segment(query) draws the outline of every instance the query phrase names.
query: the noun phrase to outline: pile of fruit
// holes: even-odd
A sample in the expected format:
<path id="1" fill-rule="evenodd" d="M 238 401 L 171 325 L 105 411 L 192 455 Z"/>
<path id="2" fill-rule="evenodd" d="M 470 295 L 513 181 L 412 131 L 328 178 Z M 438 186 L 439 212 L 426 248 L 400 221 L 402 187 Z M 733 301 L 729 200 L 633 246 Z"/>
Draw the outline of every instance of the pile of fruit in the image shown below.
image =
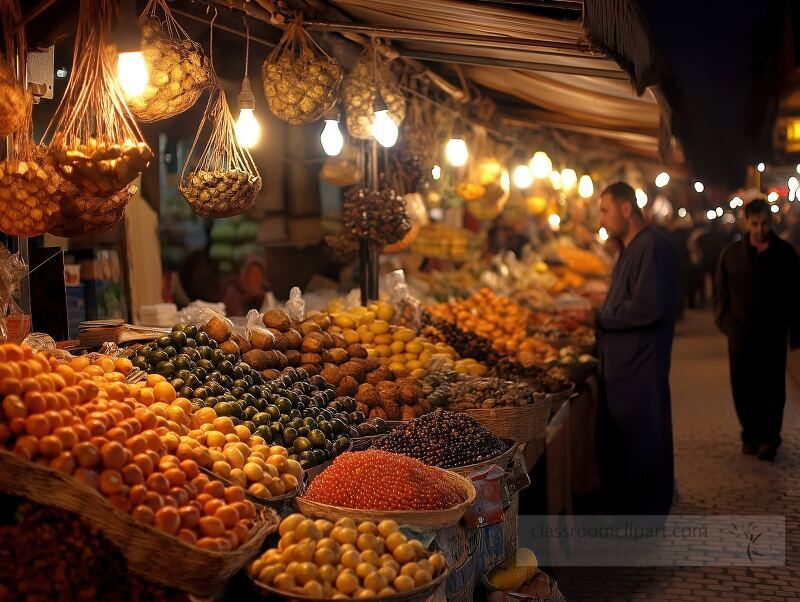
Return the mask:
<path id="1" fill-rule="evenodd" d="M 475 408 L 520 407 L 531 405 L 536 402 L 537 396 L 534 389 L 523 383 L 514 382 L 492 377 L 477 378 L 473 377 L 466 377 L 453 372 L 437 372 L 429 375 L 424 381 L 424 389 L 428 400 L 434 407 L 441 407 L 456 411 L 462 411 Z"/>
<path id="2" fill-rule="evenodd" d="M 434 223 L 422 227 L 411 247 L 412 252 L 425 256 L 457 261 L 465 259 L 469 248 L 476 246 L 474 235 L 463 229 L 456 229 L 442 224 Z"/>
<path id="3" fill-rule="evenodd" d="M 137 575 L 128 571 L 123 557 L 103 535 L 75 515 L 64 511 L 23 502 L 15 511 L 16 523 L 0 525 L 0 541 L 4 542 L 0 550 L 0 599 L 7 600 L 147 600 L 155 602 L 188 602 L 190 596 L 176 590 L 162 588 L 145 581 Z"/>
<path id="4" fill-rule="evenodd" d="M 444 479 L 441 472 L 411 457 L 379 450 L 370 450 L 361 452 L 351 452 L 343 454 L 313 480 L 303 497 L 309 500 L 339 507 L 368 510 L 441 510 L 450 508 L 464 502 L 464 493 Z"/>
<path id="5" fill-rule="evenodd" d="M 342 518 L 334 524 L 326 520 L 313 520 L 300 514 L 292 514 L 283 519 L 279 527 L 280 540 L 277 547 L 269 549 L 250 565 L 249 573 L 253 579 L 283 592 L 317 598 L 361 599 L 390 596 L 426 586 L 446 570 L 445 558 L 438 553 L 428 555 L 422 543 L 403 535 L 394 521 L 362 522 L 358 525 L 349 518 Z"/>
<path id="6" fill-rule="evenodd" d="M 547 363 L 557 357 L 557 352 L 553 347 L 539 339 L 529 336 L 526 329 L 530 316 L 530 310 L 519 305 L 510 299 L 496 294 L 488 288 L 483 288 L 467 299 L 460 299 L 434 305 L 428 309 L 433 317 L 455 324 L 463 330 L 473 332 L 491 341 L 494 347 L 498 352 L 518 361 L 524 365 Z"/>
<path id="7" fill-rule="evenodd" d="M 444 468 L 452 468 L 471 465 L 492 459 L 506 451 L 509 447 L 493 433 L 486 429 L 472 417 L 462 413 L 443 410 L 441 408 L 431 413 L 399 426 L 373 445 L 376 448 L 416 458 L 428 465 Z"/>
<path id="8" fill-rule="evenodd" d="M 23 458 L 63 472 L 101 493 L 115 507 L 130 514 L 136 519 L 200 548 L 221 551 L 235 549 L 250 537 L 256 508 L 245 498 L 245 490 L 238 486 L 225 487 L 220 481 L 210 481 L 198 468 L 210 464 L 210 450 L 188 436 L 192 407 L 186 398 L 177 398 L 173 387 L 159 376 L 151 376 L 146 383 L 128 385 L 122 381 L 134 368 L 128 359 L 100 356 L 93 364 L 84 356 L 66 364 L 32 351 L 29 346 L 0 345 L 0 394 L 2 398 L 2 419 L 0 423 L 0 445 Z M 246 427 L 234 428 L 229 418 L 215 418 L 211 424 L 227 434 L 252 440 Z"/>
<path id="9" fill-rule="evenodd" d="M 504 591 L 515 591 L 530 579 L 539 573 L 538 564 L 538 560 L 533 551 L 527 548 L 518 548 L 513 555 L 508 557 L 498 566 L 489 573 L 488 578 L 489 583 L 494 589 Z"/>

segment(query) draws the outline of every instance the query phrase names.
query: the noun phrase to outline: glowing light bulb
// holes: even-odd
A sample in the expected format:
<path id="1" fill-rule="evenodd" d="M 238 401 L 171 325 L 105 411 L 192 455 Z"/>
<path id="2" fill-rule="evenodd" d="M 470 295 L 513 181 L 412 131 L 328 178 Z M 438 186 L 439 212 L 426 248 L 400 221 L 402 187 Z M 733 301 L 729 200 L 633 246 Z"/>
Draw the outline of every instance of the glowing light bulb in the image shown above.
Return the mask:
<path id="1" fill-rule="evenodd" d="M 685 218 L 687 215 L 687 211 L 685 208 L 681 207 L 678 211 L 678 216 L 682 218 Z"/>
<path id="2" fill-rule="evenodd" d="M 608 233 L 605 227 L 601 227 L 598 232 L 598 236 L 601 241 L 607 241 L 609 237 Z"/>
<path id="3" fill-rule="evenodd" d="M 702 193 L 704 190 L 704 186 L 702 182 L 698 181 L 697 180 L 694 184 L 694 188 L 697 193 Z"/>
<path id="4" fill-rule="evenodd" d="M 666 172 L 661 172 L 656 176 L 655 181 L 655 185 L 660 188 L 664 187 L 668 184 L 670 180 L 670 175 Z"/>
<path id="5" fill-rule="evenodd" d="M 592 179 L 589 175 L 581 175 L 578 185 L 578 193 L 580 197 L 585 198 L 589 198 L 593 195 L 594 191 L 594 187 Z"/>
<path id="6" fill-rule="evenodd" d="M 550 179 L 551 185 L 554 190 L 560 190 L 562 185 L 561 182 L 561 174 L 557 171 L 551 171 L 550 175 Z"/>
<path id="7" fill-rule="evenodd" d="M 117 68 L 117 75 L 119 83 L 126 97 L 133 97 L 142 94 L 149 80 L 149 75 L 142 51 L 135 52 L 123 52 L 118 55 Z"/>
<path id="8" fill-rule="evenodd" d="M 765 163 L 761 162 L 759 162 L 756 167 L 756 168 L 759 173 L 763 173 L 765 170 Z"/>
<path id="9" fill-rule="evenodd" d="M 647 205 L 648 201 L 648 195 L 640 188 L 635 189 L 635 194 L 637 201 L 637 205 L 641 210 Z"/>
<path id="10" fill-rule="evenodd" d="M 512 178 L 515 187 L 522 189 L 527 189 L 533 184 L 533 175 L 530 169 L 527 165 L 519 165 L 514 169 Z"/>
<path id="11" fill-rule="evenodd" d="M 324 151 L 329 156 L 337 156 L 341 151 L 344 144 L 344 139 L 339 127 L 339 121 L 332 119 L 326 119 L 324 128 L 320 136 L 320 141 Z"/>
<path id="12" fill-rule="evenodd" d="M 552 171 L 552 162 L 546 152 L 542 151 L 536 151 L 534 154 L 529 163 L 530 170 L 534 178 L 541 179 L 548 177 Z"/>
<path id="13" fill-rule="evenodd" d="M 799 174 L 800 172 L 800 165 L 799 163 L 796 167 L 796 170 Z"/>
<path id="14" fill-rule="evenodd" d="M 772 213 L 778 213 L 779 211 L 779 206 L 777 205 L 772 205 L 771 208 L 770 207 Z"/>
<path id="15" fill-rule="evenodd" d="M 709 209 L 706 214 L 708 220 L 710 221 L 715 219 L 717 215 L 716 216 L 716 211 L 712 209 Z"/>
<path id="16" fill-rule="evenodd" d="M 778 200 L 779 196 L 779 194 L 775 191 L 773 191 L 768 194 L 767 198 L 768 202 L 773 203 Z"/>
<path id="17" fill-rule="evenodd" d="M 235 131 L 238 143 L 243 147 L 248 149 L 254 147 L 257 143 L 260 137 L 261 128 L 257 120 L 254 115 L 254 110 L 251 108 L 241 108 L 238 119 L 235 125 Z"/>
<path id="18" fill-rule="evenodd" d="M 560 216 L 557 214 L 550 214 L 548 217 L 548 222 L 552 230 L 557 230 L 560 228 L 561 220 Z"/>
<path id="19" fill-rule="evenodd" d="M 439 180 L 441 177 L 442 171 L 441 167 L 437 164 L 435 164 L 432 169 L 431 173 L 433 180 Z"/>
<path id="20" fill-rule="evenodd" d="M 572 169 L 568 168 L 563 170 L 562 170 L 560 175 L 562 188 L 568 191 L 574 187 L 578 181 L 576 172 Z"/>
<path id="21" fill-rule="evenodd" d="M 393 147 L 397 140 L 399 132 L 397 125 L 391 118 L 387 109 L 375 110 L 372 131 L 374 137 L 382 147 L 388 148 Z"/>
<path id="22" fill-rule="evenodd" d="M 787 184 L 789 189 L 797 189 L 799 184 L 800 184 L 797 177 L 793 176 L 788 179 Z"/>
<path id="23" fill-rule="evenodd" d="M 466 143 L 462 138 L 451 138 L 448 142 L 445 149 L 445 155 L 448 162 L 455 167 L 460 167 L 466 164 L 469 155 Z"/>

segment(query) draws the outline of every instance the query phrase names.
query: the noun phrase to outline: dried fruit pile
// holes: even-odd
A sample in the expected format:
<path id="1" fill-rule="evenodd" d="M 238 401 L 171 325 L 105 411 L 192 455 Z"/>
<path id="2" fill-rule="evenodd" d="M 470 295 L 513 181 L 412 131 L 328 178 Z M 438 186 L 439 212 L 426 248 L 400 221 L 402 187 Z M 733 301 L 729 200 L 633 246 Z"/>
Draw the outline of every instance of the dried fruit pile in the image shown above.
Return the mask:
<path id="1" fill-rule="evenodd" d="M 423 389 L 428 400 L 433 406 L 458 411 L 480 408 L 485 409 L 504 407 L 522 407 L 534 404 L 543 394 L 560 392 L 568 388 L 569 382 L 544 373 L 537 378 L 531 379 L 534 385 L 524 382 L 517 382 L 495 377 L 477 378 L 463 375 L 450 371 L 433 372 L 423 380 Z"/>
<path id="2" fill-rule="evenodd" d="M 280 540 L 276 548 L 269 549 L 251 564 L 248 571 L 253 579 L 287 593 L 319 598 L 361 599 L 390 596 L 423 587 L 444 572 L 446 565 L 444 557 L 439 553 L 428 555 L 420 541 L 406 538 L 394 521 L 384 520 L 379 523 L 363 522 L 357 525 L 350 518 L 342 518 L 334 524 L 326 520 L 312 520 L 300 514 L 291 514 L 283 520 L 279 528 Z"/>
<path id="3" fill-rule="evenodd" d="M 391 244 L 402 240 L 410 230 L 411 224 L 406 208 L 405 200 L 393 190 L 387 188 L 380 191 L 374 191 L 361 188 L 354 188 L 346 193 L 342 208 L 342 222 L 346 231 L 356 237 L 370 238 L 382 244 Z"/>
<path id="4" fill-rule="evenodd" d="M 67 512 L 24 502 L 17 510 L 18 524 L 0 526 L 0 585 L 0 600 L 121 600 L 163 602 L 188 602 L 190 596 L 177 590 L 163 588 L 145 581 L 137 575 L 126 570 L 124 557 L 101 534 L 75 515 Z"/>
<path id="5" fill-rule="evenodd" d="M 506 451 L 508 446 L 494 434 L 486 429 L 475 420 L 466 414 L 438 409 L 436 411 L 399 426 L 373 445 L 376 448 L 416 458 L 429 465 L 444 468 L 452 468 L 479 463 L 495 457 Z"/>
<path id="6" fill-rule="evenodd" d="M 464 502 L 463 492 L 442 478 L 442 473 L 408 456 L 379 450 L 369 450 L 362 452 L 350 452 L 341 455 L 313 481 L 304 495 L 309 500 L 340 507 L 369 510 L 440 510 L 450 508 Z"/>
<path id="7" fill-rule="evenodd" d="M 228 487 L 199 473 L 199 466 L 211 466 L 210 449 L 189 436 L 190 426 L 200 425 L 191 414 L 191 405 L 186 398 L 176 398 L 175 389 L 160 376 L 153 375 L 144 383 L 129 385 L 121 381 L 134 368 L 129 360 L 100 356 L 93 365 L 85 355 L 65 365 L 41 353 L 32 353 L 30 347 L 5 344 L 0 346 L 0 395 L 2 399 L 2 415 L 0 419 L 0 445 L 23 458 L 66 473 L 106 497 L 113 506 L 166 533 L 204 549 L 220 551 L 235 549 L 250 537 L 256 508 L 245 498 L 245 490 L 237 486 Z M 246 441 L 251 445 L 264 444 L 263 439 L 252 437 L 245 426 L 234 427 L 228 417 L 212 420 L 212 426 L 226 435 L 226 445 Z"/>

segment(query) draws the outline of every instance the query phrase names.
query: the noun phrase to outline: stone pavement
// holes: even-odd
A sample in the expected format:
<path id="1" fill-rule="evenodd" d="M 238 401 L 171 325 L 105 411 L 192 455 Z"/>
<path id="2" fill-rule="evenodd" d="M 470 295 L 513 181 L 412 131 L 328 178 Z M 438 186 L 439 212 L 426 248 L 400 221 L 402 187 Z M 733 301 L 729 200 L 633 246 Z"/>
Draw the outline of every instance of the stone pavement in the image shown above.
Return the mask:
<path id="1" fill-rule="evenodd" d="M 558 571 L 559 584 L 568 602 L 620 600 L 696 601 L 727 600 L 800 600 L 800 440 L 800 387 L 789 379 L 782 437 L 784 441 L 774 464 L 741 454 L 738 423 L 731 396 L 728 374 L 726 340 L 715 331 L 709 312 L 692 312 L 679 325 L 674 347 L 671 377 L 676 474 L 678 501 L 673 507 L 673 514 L 778 514 L 786 516 L 786 566 L 773 568 L 722 567 L 652 568 L 571 568 Z"/>

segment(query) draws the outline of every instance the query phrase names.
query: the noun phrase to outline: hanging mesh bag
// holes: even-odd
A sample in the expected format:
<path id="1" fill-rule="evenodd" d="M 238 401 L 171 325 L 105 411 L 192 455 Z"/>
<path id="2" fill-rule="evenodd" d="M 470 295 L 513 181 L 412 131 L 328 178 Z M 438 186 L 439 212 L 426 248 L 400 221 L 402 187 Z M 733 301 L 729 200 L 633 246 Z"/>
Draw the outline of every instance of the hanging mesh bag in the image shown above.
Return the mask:
<path id="1" fill-rule="evenodd" d="M 120 191 L 139 176 L 153 158 L 153 153 L 145 142 L 125 101 L 116 76 L 114 47 L 107 44 L 114 7 L 112 0 L 80 0 L 80 9 L 71 76 L 62 99 L 45 136 L 53 129 L 47 158 L 56 169 L 82 192 L 93 196 L 107 196 Z"/>
<path id="2" fill-rule="evenodd" d="M 26 56 L 26 47 L 24 29 L 15 25 L 21 21 L 21 14 L 18 0 L 0 0 L 0 12 L 4 36 L 4 53 L 0 60 L 0 136 L 5 136 L 20 131 L 25 124 L 32 105 L 32 96 L 16 78 L 14 65 L 19 61 L 23 66 Z"/>
<path id="3" fill-rule="evenodd" d="M 142 49 L 149 75 L 148 83 L 140 95 L 125 96 L 131 111 L 139 122 L 154 122 L 174 116 L 185 111 L 194 105 L 204 90 L 213 84 L 214 78 L 210 64 L 201 46 L 190 39 L 186 32 L 175 19 L 164 0 L 150 0 L 138 20 L 142 33 Z"/>
<path id="4" fill-rule="evenodd" d="M 262 65 L 262 82 L 270 110 L 277 117 L 291 124 L 307 124 L 315 122 L 322 117 L 334 106 L 343 75 L 342 67 L 321 49 L 302 26 L 301 20 L 296 20 L 289 25 L 279 43 Z"/>
<path id="5" fill-rule="evenodd" d="M 235 123 L 228 106 L 224 92 L 218 89 L 213 92 L 182 171 L 179 190 L 195 213 L 203 217 L 215 218 L 228 217 L 240 214 L 252 207 L 256 196 L 262 185 L 262 180 L 248 150 L 239 145 L 234 129 Z M 194 168 L 186 173 L 206 122 L 210 123 L 211 133 L 208 141 Z"/>

